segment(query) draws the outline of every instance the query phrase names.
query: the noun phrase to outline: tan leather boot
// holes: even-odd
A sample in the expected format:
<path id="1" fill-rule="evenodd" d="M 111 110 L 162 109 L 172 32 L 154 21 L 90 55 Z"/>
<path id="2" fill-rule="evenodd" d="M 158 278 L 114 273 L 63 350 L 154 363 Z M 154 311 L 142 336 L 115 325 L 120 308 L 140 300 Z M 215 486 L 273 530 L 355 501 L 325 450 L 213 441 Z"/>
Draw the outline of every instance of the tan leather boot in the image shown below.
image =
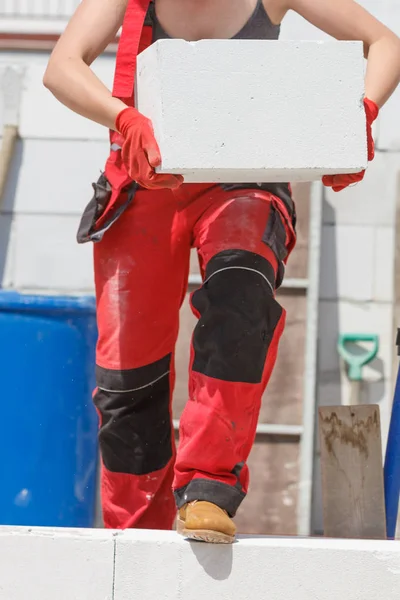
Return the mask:
<path id="1" fill-rule="evenodd" d="M 185 505 L 179 510 L 177 518 L 177 532 L 185 537 L 196 540 L 212 543 L 233 543 L 235 538 L 236 526 L 228 515 L 226 511 L 214 504 L 206 501 L 194 501 Z"/>

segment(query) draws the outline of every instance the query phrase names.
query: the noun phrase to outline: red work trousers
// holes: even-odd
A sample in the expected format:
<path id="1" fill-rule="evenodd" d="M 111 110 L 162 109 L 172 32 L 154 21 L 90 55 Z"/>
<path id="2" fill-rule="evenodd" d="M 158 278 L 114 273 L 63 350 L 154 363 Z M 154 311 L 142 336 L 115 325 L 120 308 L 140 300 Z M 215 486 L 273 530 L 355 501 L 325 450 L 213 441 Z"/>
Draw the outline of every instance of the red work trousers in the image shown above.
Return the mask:
<path id="1" fill-rule="evenodd" d="M 100 417 L 99 440 L 102 458 L 102 499 L 105 526 L 111 528 L 144 528 L 171 529 L 178 508 L 192 500 L 206 500 L 215 503 L 234 516 L 248 489 L 249 474 L 246 462 L 253 444 L 262 396 L 275 362 L 279 339 L 284 328 L 285 312 L 275 299 L 275 291 L 282 267 L 295 243 L 295 234 L 291 218 L 284 203 L 269 192 L 255 189 L 228 190 L 219 185 L 184 184 L 177 190 L 152 191 L 139 189 L 127 210 L 94 246 L 94 257 L 99 337 L 97 351 L 97 386 L 94 401 Z M 190 249 L 197 248 L 203 279 L 203 285 L 191 295 L 191 307 L 198 320 L 192 336 L 188 401 L 181 418 L 179 450 L 175 449 L 171 415 L 171 403 L 174 384 L 174 349 L 178 333 L 179 311 L 187 290 Z"/>

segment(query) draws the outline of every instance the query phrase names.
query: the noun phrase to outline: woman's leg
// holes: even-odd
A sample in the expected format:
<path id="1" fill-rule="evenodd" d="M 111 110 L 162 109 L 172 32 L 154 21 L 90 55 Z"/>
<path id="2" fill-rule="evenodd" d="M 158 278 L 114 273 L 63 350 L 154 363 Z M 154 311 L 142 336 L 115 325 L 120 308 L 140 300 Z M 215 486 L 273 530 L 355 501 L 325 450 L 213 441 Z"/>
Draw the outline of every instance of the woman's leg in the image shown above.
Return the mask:
<path id="1" fill-rule="evenodd" d="M 279 341 L 285 324 L 285 312 L 275 299 L 277 277 L 295 241 L 295 233 L 279 200 L 264 191 L 242 190 L 229 193 L 220 191 L 195 227 L 195 242 L 204 272 L 204 283 L 191 297 L 192 309 L 199 320 L 193 334 L 189 391 L 189 400 L 181 419 L 180 442 L 175 472 L 174 489 L 178 507 L 184 507 L 188 502 L 201 500 L 210 502 L 225 510 L 230 516 L 234 516 L 247 491 L 249 479 L 247 459 L 253 444 L 262 396 L 275 363 Z M 217 528 L 214 517 L 208 520 L 208 529 Z M 194 519 L 197 528 L 202 520 Z M 190 526 L 186 520 L 186 533 Z M 229 530 L 229 521 L 224 520 Z M 198 504 L 197 512 L 203 508 Z"/>
<path id="2" fill-rule="evenodd" d="M 99 338 L 97 349 L 97 388 L 94 395 L 94 402 L 100 417 L 99 441 L 102 458 L 102 499 L 105 526 L 111 528 L 147 528 L 168 529 L 172 527 L 176 512 L 172 486 L 175 451 L 171 412 L 171 401 L 174 384 L 174 350 L 178 329 L 179 309 L 186 290 L 190 248 L 190 239 L 184 229 L 172 192 L 139 190 L 136 194 L 132 205 L 104 235 L 103 240 L 95 244 L 94 255 Z"/>

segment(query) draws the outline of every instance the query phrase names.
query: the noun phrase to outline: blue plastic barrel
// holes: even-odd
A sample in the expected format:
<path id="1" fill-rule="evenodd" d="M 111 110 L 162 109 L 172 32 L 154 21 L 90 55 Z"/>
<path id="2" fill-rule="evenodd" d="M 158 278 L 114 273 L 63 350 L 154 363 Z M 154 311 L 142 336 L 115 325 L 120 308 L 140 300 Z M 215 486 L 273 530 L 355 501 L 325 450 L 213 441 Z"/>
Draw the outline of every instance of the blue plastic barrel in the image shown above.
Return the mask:
<path id="1" fill-rule="evenodd" d="M 94 385 L 95 344 L 97 335 L 94 298 L 88 297 L 62 297 L 23 295 L 13 292 L 0 291 L 0 371 L 1 375 L 0 394 L 1 411 L 0 446 L 0 524 L 15 525 L 74 527 L 92 527 L 94 522 L 97 462 L 97 417 L 91 398 Z"/>

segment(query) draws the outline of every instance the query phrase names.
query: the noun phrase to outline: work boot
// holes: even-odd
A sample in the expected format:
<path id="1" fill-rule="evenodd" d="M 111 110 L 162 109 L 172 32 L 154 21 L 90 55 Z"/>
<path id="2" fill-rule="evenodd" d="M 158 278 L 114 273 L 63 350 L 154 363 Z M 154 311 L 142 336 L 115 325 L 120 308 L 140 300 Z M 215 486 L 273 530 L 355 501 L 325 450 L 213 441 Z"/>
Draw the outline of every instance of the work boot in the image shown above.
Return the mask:
<path id="1" fill-rule="evenodd" d="M 233 543 L 235 538 L 236 527 L 226 511 L 214 504 L 206 501 L 193 501 L 180 508 L 177 517 L 177 532 L 187 538 L 212 543 Z"/>

